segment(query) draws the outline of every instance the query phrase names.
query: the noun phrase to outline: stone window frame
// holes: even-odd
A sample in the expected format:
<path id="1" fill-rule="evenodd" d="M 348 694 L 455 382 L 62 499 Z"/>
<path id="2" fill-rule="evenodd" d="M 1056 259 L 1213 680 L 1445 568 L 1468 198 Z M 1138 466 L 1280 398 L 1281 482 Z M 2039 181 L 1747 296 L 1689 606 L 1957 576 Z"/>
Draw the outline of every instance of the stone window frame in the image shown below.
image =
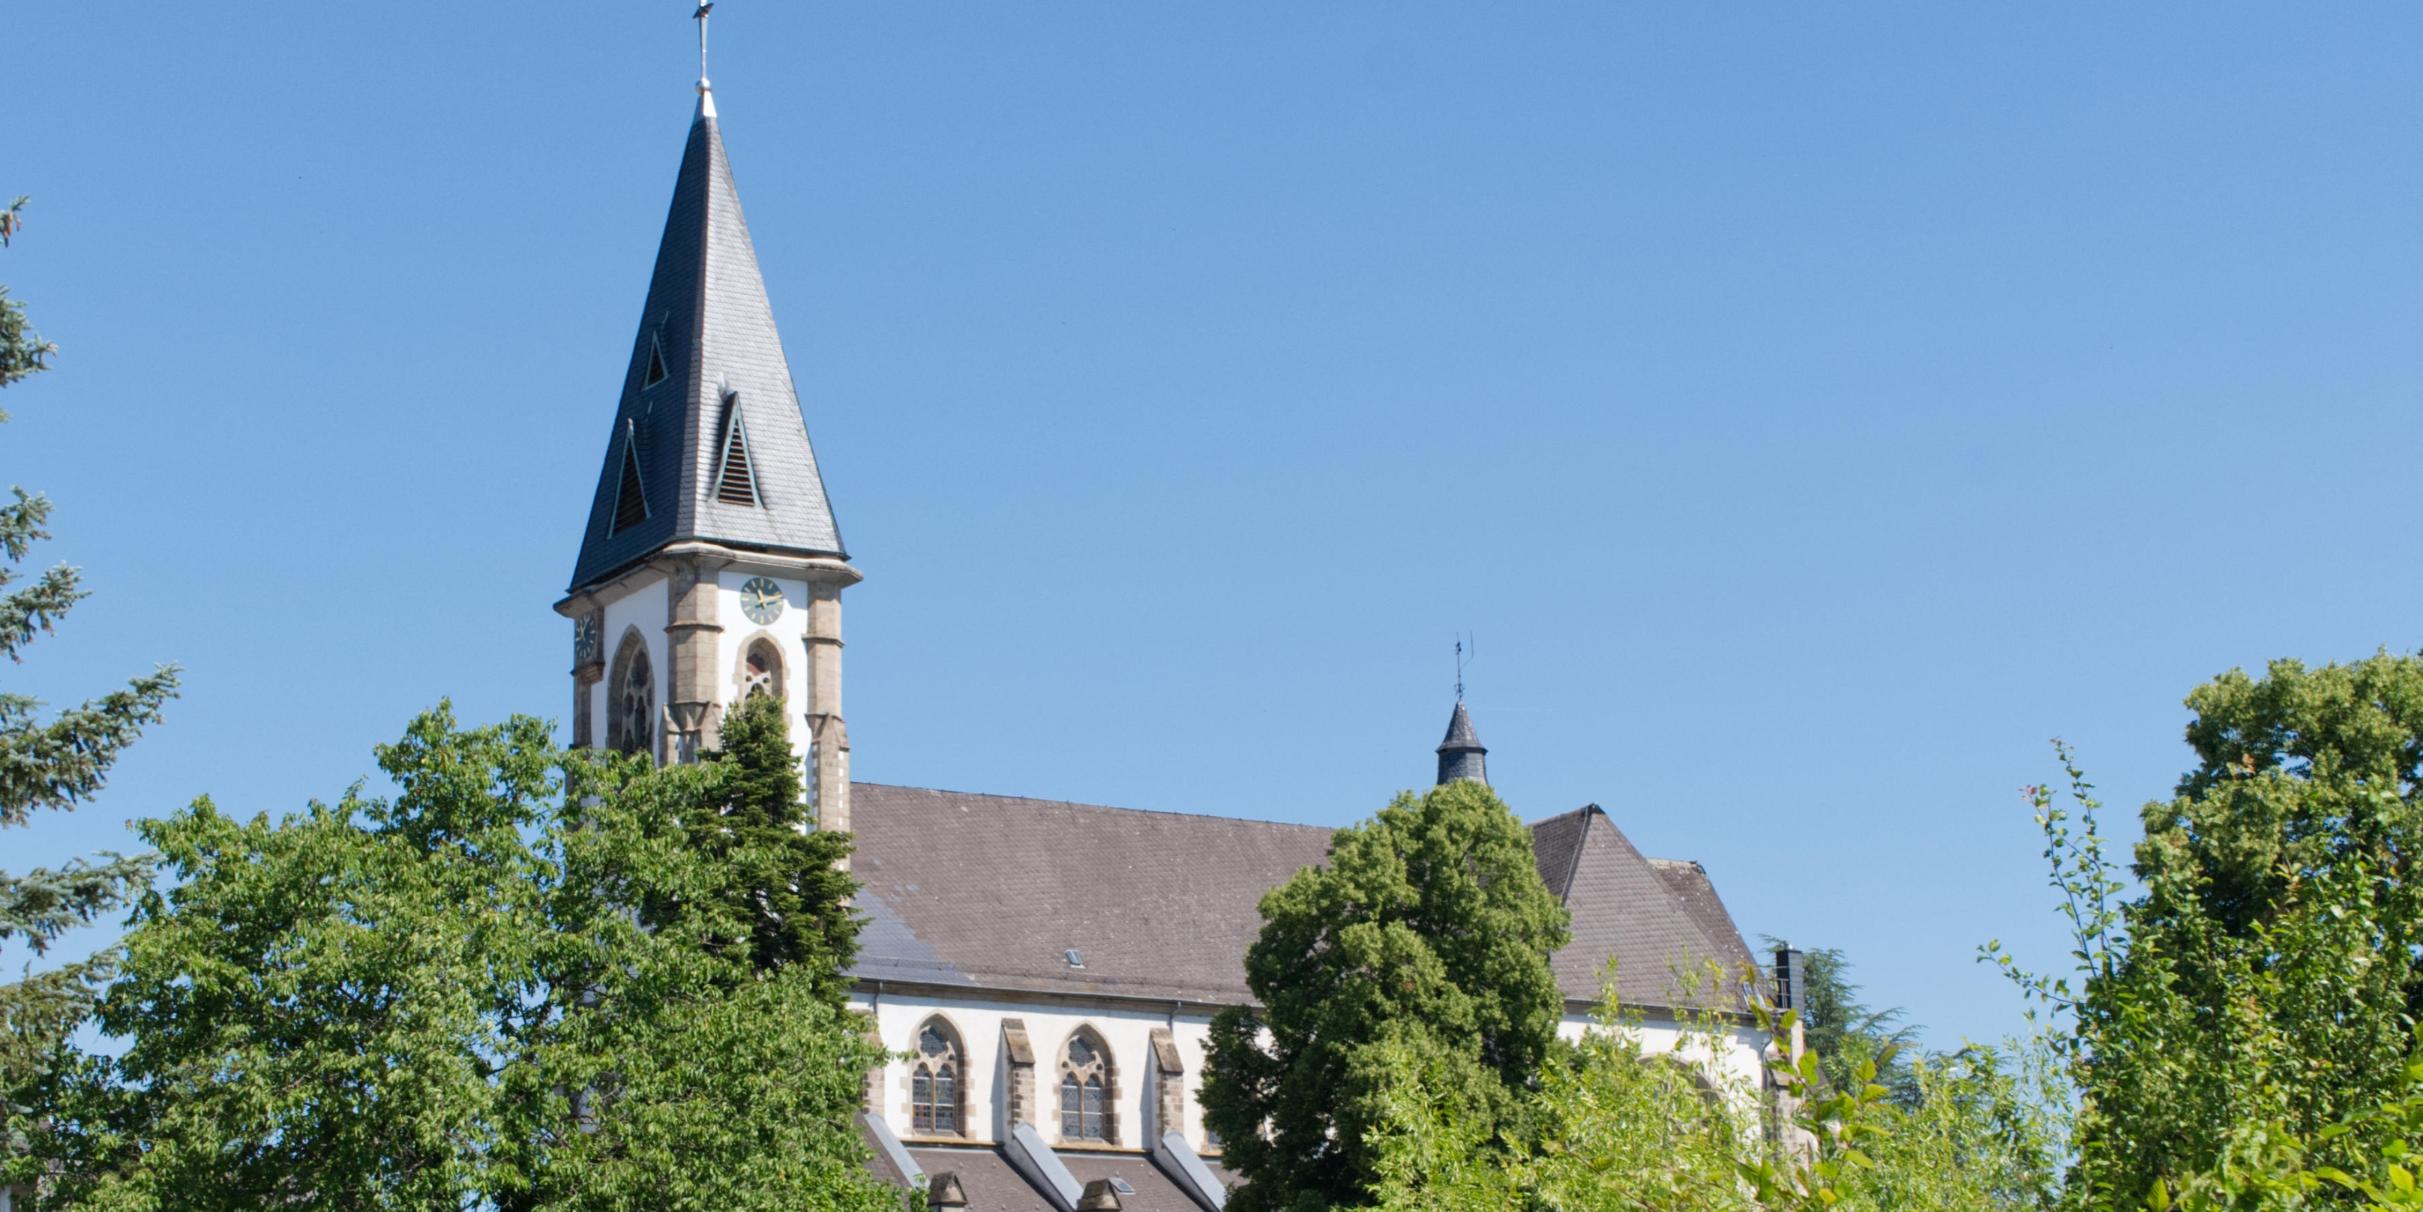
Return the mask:
<path id="1" fill-rule="evenodd" d="M 1115 1146 L 1119 1140 L 1119 1066 L 1103 1034 L 1089 1023 L 1082 1023 L 1070 1032 L 1056 1052 L 1055 1089 L 1059 1115 L 1057 1121 L 1061 1143 L 1082 1147 Z M 1089 1087 L 1099 1090 L 1099 1104 L 1094 1114 L 1099 1124 L 1100 1135 L 1086 1135 L 1085 1093 Z M 1072 1049 L 1081 1044 L 1092 1054 L 1090 1060 L 1080 1066 L 1071 1060 Z M 1078 1131 L 1073 1134 L 1067 1131 L 1074 1113 Z M 1073 1087 L 1079 1099 L 1073 1107 L 1069 1098 Z"/>
<path id="2" fill-rule="evenodd" d="M 606 683 L 607 707 L 607 747 L 617 752 L 653 754 L 657 738 L 654 666 L 644 637 L 636 626 L 629 626 L 618 642 Z M 645 734 L 634 738 L 629 685 L 635 672 L 641 680 L 642 702 L 637 716 Z"/>
<path id="3" fill-rule="evenodd" d="M 760 631 L 751 635 L 739 646 L 734 668 L 734 704 L 746 701 L 760 685 L 779 702 L 787 701 L 787 666 L 782 653 L 782 646 L 770 632 Z M 765 654 L 767 670 L 762 679 L 751 677 L 750 658 L 761 652 Z"/>
<path id="4" fill-rule="evenodd" d="M 969 1139 L 968 1094 L 971 1055 L 967 1047 L 965 1034 L 947 1014 L 937 1011 L 919 1021 L 909 1041 L 908 1060 L 900 1083 L 905 1121 L 909 1126 L 911 1136 L 938 1139 Z M 918 1126 L 919 1101 L 917 1095 L 917 1083 L 920 1076 L 929 1074 L 927 1055 L 922 1049 L 923 1038 L 929 1030 L 938 1030 L 947 1039 L 948 1049 L 943 1064 L 953 1067 L 951 1108 L 954 1127 L 949 1130 L 936 1130 L 929 1124 L 922 1128 Z"/>

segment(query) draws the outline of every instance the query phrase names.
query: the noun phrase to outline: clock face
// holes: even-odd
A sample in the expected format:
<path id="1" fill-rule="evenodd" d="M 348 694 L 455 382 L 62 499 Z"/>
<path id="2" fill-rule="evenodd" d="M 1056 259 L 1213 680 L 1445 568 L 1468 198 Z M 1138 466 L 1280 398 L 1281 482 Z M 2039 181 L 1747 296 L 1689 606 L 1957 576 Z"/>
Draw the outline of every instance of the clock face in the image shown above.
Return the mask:
<path id="1" fill-rule="evenodd" d="M 576 660 L 583 663 L 594 660 L 598 653 L 598 639 L 599 627 L 597 614 L 583 614 L 574 620 L 574 644 Z"/>
<path id="2" fill-rule="evenodd" d="M 747 618 L 761 625 L 772 624 L 783 612 L 787 603 L 783 592 L 777 584 L 764 577 L 755 577 L 741 585 L 740 594 L 743 611 Z"/>

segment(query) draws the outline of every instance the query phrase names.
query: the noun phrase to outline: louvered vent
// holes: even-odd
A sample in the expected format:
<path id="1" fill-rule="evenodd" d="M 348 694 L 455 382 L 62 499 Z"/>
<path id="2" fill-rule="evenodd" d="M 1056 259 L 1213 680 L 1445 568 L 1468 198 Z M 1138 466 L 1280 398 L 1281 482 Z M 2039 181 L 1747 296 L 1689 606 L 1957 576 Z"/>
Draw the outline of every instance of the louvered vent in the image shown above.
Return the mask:
<path id="1" fill-rule="evenodd" d="M 737 406 L 737 396 L 727 396 L 724 403 L 722 427 L 724 434 L 716 491 L 717 500 L 726 504 L 754 507 L 759 503 L 745 432 Z"/>
<path id="2" fill-rule="evenodd" d="M 621 471 L 619 477 L 611 533 L 619 532 L 647 519 L 648 511 L 636 447 L 636 430 L 632 423 L 626 420 Z"/>
<path id="3" fill-rule="evenodd" d="M 668 377 L 659 338 L 652 334 L 648 362 L 643 381 L 643 388 L 654 386 Z"/>

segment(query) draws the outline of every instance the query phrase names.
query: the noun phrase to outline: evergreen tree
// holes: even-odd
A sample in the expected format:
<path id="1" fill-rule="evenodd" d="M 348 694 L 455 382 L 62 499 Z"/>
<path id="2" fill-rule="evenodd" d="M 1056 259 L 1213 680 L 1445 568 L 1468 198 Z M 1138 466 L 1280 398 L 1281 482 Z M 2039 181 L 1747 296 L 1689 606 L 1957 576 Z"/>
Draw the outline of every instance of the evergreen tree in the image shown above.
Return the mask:
<path id="1" fill-rule="evenodd" d="M 1378 1129 L 1405 1072 L 1429 1074 L 1433 1088 L 1465 1104 L 1458 1117 L 1483 1141 L 1496 1139 L 1551 1047 L 1564 1002 L 1548 959 L 1567 939 L 1567 913 L 1537 875 L 1530 832 L 1485 785 L 1460 780 L 1419 795 L 1402 794 L 1374 818 L 1335 834 L 1326 866 L 1305 869 L 1261 900 L 1263 927 L 1246 960 L 1248 983 L 1261 1008 L 1224 1010 L 1213 1023 L 1202 1095 L 1207 1123 L 1224 1139 L 1224 1163 L 1247 1180 L 1229 1206 L 1237 1212 L 1362 1206 L 1373 1202 L 1380 1184 Z"/>
<path id="2" fill-rule="evenodd" d="M 762 973 L 800 966 L 833 1004 L 839 1006 L 848 989 L 841 974 L 855 957 L 859 920 L 847 903 L 856 886 L 844 866 L 852 845 L 848 834 L 809 829 L 801 768 L 789 740 L 784 703 L 771 695 L 757 695 L 734 705 L 724 716 L 720 749 L 704 755 L 707 762 L 724 771 L 714 820 L 699 830 L 725 873 L 721 892 L 736 919 L 749 924 L 744 946 L 752 967 Z"/>
<path id="3" fill-rule="evenodd" d="M 119 690 L 49 717 L 32 697 L 0 691 L 0 829 L 27 826 L 36 810 L 70 810 L 99 792 L 115 759 L 158 715 L 177 687 L 174 668 L 163 667 Z M 55 966 L 0 985 L 0 1184 L 29 1176 L 28 1141 L 43 1128 L 35 1110 L 57 1078 L 68 1035 L 88 1012 L 95 986 L 109 974 L 112 955 L 106 951 L 87 960 Z M 40 956 L 66 931 L 125 904 L 151 873 L 148 859 L 106 855 L 16 874 L 0 871 L 0 943 L 19 942 Z M 16 661 L 37 635 L 48 632 L 85 593 L 73 567 L 55 566 L 0 598 L 0 653 Z M 29 329 L 23 307 L 0 285 L 0 388 L 45 369 L 54 348 Z M 0 505 L 0 550 L 9 565 L 22 565 L 36 542 L 48 538 L 49 499 L 15 487 L 12 501 Z M 19 234 L 24 198 L 0 211 L 0 248 Z M 18 580 L 17 572 L 0 567 L 0 588 Z"/>
<path id="4" fill-rule="evenodd" d="M 1819 948 L 1803 950 L 1802 1022 L 1807 1046 L 1823 1058 L 1823 1075 L 1836 1089 L 1848 1086 L 1863 1063 L 1875 1063 L 1875 1081 L 1885 1087 L 1893 1101 L 1904 1107 L 1915 1106 L 1920 1091 L 1911 1060 L 1917 1041 L 1918 1027 L 1904 1022 L 1905 1012 L 1899 1007 L 1872 1008 L 1859 998 L 1860 986 L 1850 979 L 1851 962 L 1840 948 Z M 1766 942 L 1770 948 L 1786 945 L 1770 937 Z"/>

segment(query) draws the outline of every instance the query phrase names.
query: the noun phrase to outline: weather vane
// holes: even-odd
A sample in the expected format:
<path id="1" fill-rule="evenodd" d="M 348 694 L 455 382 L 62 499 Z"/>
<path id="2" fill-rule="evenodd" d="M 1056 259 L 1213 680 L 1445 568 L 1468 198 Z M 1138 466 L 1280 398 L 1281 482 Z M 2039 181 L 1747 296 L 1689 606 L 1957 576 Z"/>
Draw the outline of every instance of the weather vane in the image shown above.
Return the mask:
<path id="1" fill-rule="evenodd" d="M 1455 696 L 1459 703 L 1463 700 L 1465 692 L 1464 671 L 1468 662 L 1468 644 L 1466 635 L 1459 635 L 1455 641 L 1456 663 Z M 1472 650 L 1477 651 L 1477 641 L 1469 645 Z"/>
<path id="2" fill-rule="evenodd" d="M 699 89 L 703 92 L 710 87 L 707 69 L 708 41 L 708 19 L 714 6 L 713 0 L 707 0 L 699 4 L 692 18 L 698 23 L 699 51 Z"/>

